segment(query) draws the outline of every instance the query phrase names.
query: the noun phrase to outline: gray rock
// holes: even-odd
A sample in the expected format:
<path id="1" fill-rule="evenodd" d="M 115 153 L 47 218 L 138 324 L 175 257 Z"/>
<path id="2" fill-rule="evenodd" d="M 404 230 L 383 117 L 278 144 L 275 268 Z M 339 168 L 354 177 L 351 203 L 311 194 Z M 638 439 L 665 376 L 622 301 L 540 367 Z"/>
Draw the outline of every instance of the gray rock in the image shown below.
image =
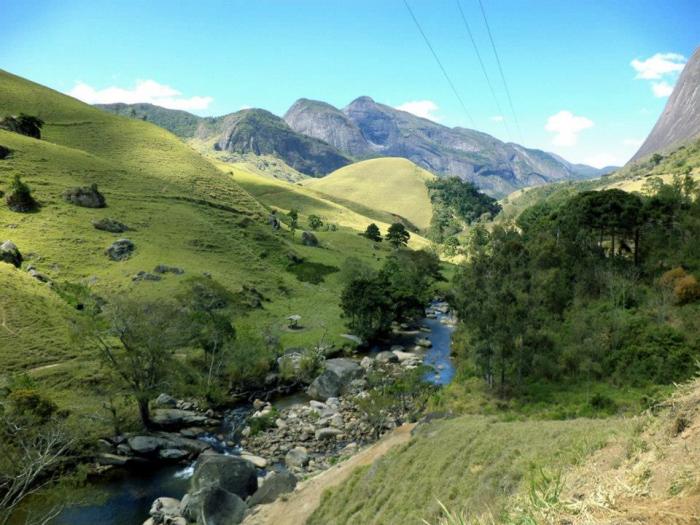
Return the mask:
<path id="1" fill-rule="evenodd" d="M 163 278 L 159 275 L 158 275 L 143 271 L 139 271 L 137 274 L 132 277 L 132 282 L 149 281 L 159 281 Z"/>
<path id="2" fill-rule="evenodd" d="M 307 392 L 313 399 L 324 400 L 330 397 L 338 397 L 346 386 L 354 379 L 359 378 L 363 373 L 363 369 L 355 361 L 345 358 L 336 358 L 325 361 L 325 369 L 323 373 L 315 379 L 309 387 Z"/>
<path id="3" fill-rule="evenodd" d="M 382 351 L 377 354 L 375 358 L 377 362 L 384 363 L 394 363 L 398 362 L 398 358 L 395 354 L 390 351 Z"/>
<path id="4" fill-rule="evenodd" d="M 120 239 L 116 241 L 105 250 L 105 254 L 113 261 L 122 261 L 128 259 L 135 249 L 134 243 L 128 239 Z"/>
<path id="5" fill-rule="evenodd" d="M 266 459 L 258 456 L 246 453 L 241 453 L 241 458 L 253 464 L 256 468 L 260 469 L 264 469 L 267 467 L 268 463 Z"/>
<path id="6" fill-rule="evenodd" d="M 174 408 L 177 404 L 177 400 L 173 397 L 165 393 L 161 393 L 155 400 L 155 404 L 160 407 L 170 408 Z"/>
<path id="7" fill-rule="evenodd" d="M 371 357 L 367 356 L 364 356 L 360 362 L 360 366 L 364 369 L 366 370 L 370 369 L 373 365 L 374 361 Z"/>
<path id="8" fill-rule="evenodd" d="M 121 222 L 111 218 L 103 218 L 98 220 L 92 221 L 93 226 L 95 229 L 112 233 L 121 233 L 131 230 L 128 226 Z"/>
<path id="9" fill-rule="evenodd" d="M 242 498 L 250 497 L 257 489 L 257 481 L 256 468 L 252 463 L 236 456 L 214 455 L 201 456 L 196 467 L 191 482 L 192 489 L 196 491 L 206 487 L 214 486 L 225 490 Z"/>
<path id="10" fill-rule="evenodd" d="M 168 428 L 172 429 L 185 427 L 206 425 L 209 419 L 204 415 L 193 411 L 187 410 L 167 408 L 168 409 L 156 409 L 152 411 L 151 419 L 153 424 L 162 428 Z"/>
<path id="11" fill-rule="evenodd" d="M 301 241 L 303 245 L 313 247 L 317 247 L 319 243 L 317 237 L 312 233 L 307 231 L 303 231 L 301 237 Z"/>
<path id="12" fill-rule="evenodd" d="M 285 463 L 288 467 L 292 468 L 294 467 L 301 468 L 305 466 L 309 463 L 310 458 L 307 449 L 303 447 L 295 447 L 287 452 L 285 456 Z"/>
<path id="13" fill-rule="evenodd" d="M 163 460 L 170 461 L 178 461 L 186 458 L 189 456 L 189 452 L 185 450 L 174 448 L 165 448 L 158 451 L 158 457 Z"/>
<path id="14" fill-rule="evenodd" d="M 139 455 L 150 455 L 155 453 L 160 448 L 168 445 L 168 441 L 162 438 L 154 436 L 137 435 L 128 438 L 127 443 L 130 449 L 135 453 Z"/>
<path id="15" fill-rule="evenodd" d="M 261 504 L 271 503 L 276 500 L 279 496 L 293 491 L 297 483 L 297 478 L 291 473 L 287 471 L 281 472 L 272 472 L 265 480 L 261 487 L 255 493 L 248 502 L 249 508 Z"/>
<path id="16" fill-rule="evenodd" d="M 106 201 L 103 195 L 99 192 L 96 184 L 93 184 L 88 187 L 79 187 L 67 189 L 63 194 L 64 200 L 78 206 L 90 208 L 102 208 L 106 206 Z"/>
<path id="17" fill-rule="evenodd" d="M 43 283 L 50 283 L 51 281 L 50 277 L 49 276 L 45 274 L 40 272 L 31 266 L 27 271 L 29 274 L 31 276 L 37 280 Z"/>
<path id="18" fill-rule="evenodd" d="M 4 262 L 13 265 L 18 268 L 20 267 L 23 261 L 23 258 L 16 245 L 10 240 L 5 240 L 0 246 L 0 262 Z"/>
<path id="19" fill-rule="evenodd" d="M 417 345 L 424 348 L 428 348 L 432 347 L 432 343 L 429 339 L 425 338 L 417 338 L 416 341 L 416 345 Z"/>
<path id="20" fill-rule="evenodd" d="M 327 440 L 334 439 L 342 433 L 342 431 L 336 428 L 323 428 L 315 431 L 315 438 L 318 440 Z"/>
<path id="21" fill-rule="evenodd" d="M 191 492 L 183 498 L 181 508 L 182 516 L 190 523 L 196 523 L 200 525 L 232 525 L 241 523 L 247 510 L 246 504 L 239 496 L 217 486 L 207 486 Z"/>
<path id="22" fill-rule="evenodd" d="M 184 269 L 178 267 L 163 265 L 165 264 L 159 264 L 154 268 L 154 272 L 159 274 L 172 273 L 178 275 L 184 274 Z"/>
<path id="23" fill-rule="evenodd" d="M 181 518 L 180 507 L 180 501 L 174 498 L 164 497 L 155 499 L 148 514 L 153 518 L 153 522 L 157 524 L 169 524 L 178 523 L 174 520 Z"/>

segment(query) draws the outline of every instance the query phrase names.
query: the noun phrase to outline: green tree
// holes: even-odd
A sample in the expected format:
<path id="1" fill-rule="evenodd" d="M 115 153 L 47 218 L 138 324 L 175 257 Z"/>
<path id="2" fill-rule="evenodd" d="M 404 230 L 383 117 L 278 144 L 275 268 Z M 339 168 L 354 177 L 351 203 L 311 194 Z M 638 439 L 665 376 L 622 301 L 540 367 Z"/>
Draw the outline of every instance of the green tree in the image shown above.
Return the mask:
<path id="1" fill-rule="evenodd" d="M 293 238 L 298 227 L 298 210 L 292 207 L 287 214 L 289 221 L 289 227 Z"/>
<path id="2" fill-rule="evenodd" d="M 342 292 L 341 299 L 341 307 L 349 329 L 364 341 L 371 341 L 389 332 L 392 320 L 392 308 L 386 293 L 385 283 L 378 277 L 373 278 L 362 278 L 351 281 Z"/>
<path id="3" fill-rule="evenodd" d="M 382 236 L 379 227 L 374 223 L 370 223 L 367 227 L 363 235 L 367 238 L 373 241 L 378 242 L 382 242 Z"/>
<path id="4" fill-rule="evenodd" d="M 395 248 L 402 246 L 406 246 L 410 238 L 410 233 L 406 229 L 404 225 L 400 223 L 393 223 L 389 228 L 386 237 L 387 241 Z"/>
<path id="5" fill-rule="evenodd" d="M 313 214 L 308 217 L 309 227 L 313 230 L 315 231 L 321 228 L 324 224 L 322 220 L 318 215 Z"/>

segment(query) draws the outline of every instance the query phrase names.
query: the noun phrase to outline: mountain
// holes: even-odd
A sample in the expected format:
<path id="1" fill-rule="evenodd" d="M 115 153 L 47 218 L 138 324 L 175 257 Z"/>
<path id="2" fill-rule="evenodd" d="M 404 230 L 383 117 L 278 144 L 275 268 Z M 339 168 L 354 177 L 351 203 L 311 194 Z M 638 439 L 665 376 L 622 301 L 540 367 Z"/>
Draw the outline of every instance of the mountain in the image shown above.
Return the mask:
<path id="1" fill-rule="evenodd" d="M 304 180 L 304 185 L 333 199 L 340 199 L 349 207 L 353 208 L 353 203 L 383 211 L 407 220 L 411 229 L 428 230 L 432 215 L 432 207 L 426 182 L 436 177 L 405 158 L 380 158 L 361 161 L 342 168 L 322 178 Z"/>
<path id="2" fill-rule="evenodd" d="M 648 137 L 629 162 L 633 162 L 651 154 L 672 149 L 700 136 L 700 48 L 699 46 L 685 66 L 661 115 Z"/>
<path id="3" fill-rule="evenodd" d="M 503 196 L 518 188 L 562 180 L 585 178 L 598 175 L 600 171 L 590 167 L 571 164 L 549 153 L 501 141 L 485 133 L 459 127 L 451 128 L 377 102 L 369 97 L 364 96 L 355 100 L 341 111 L 323 102 L 300 99 L 285 114 L 285 121 L 296 131 L 325 141 L 347 154 L 360 158 L 383 156 L 403 157 L 436 174 L 457 176 L 475 183 L 486 192 L 496 196 Z"/>
<path id="4" fill-rule="evenodd" d="M 120 104 L 97 105 L 100 109 L 132 118 L 148 121 L 166 129 L 184 139 L 195 139 L 211 142 L 210 146 L 216 150 L 240 154 L 273 155 L 281 159 L 297 171 L 310 176 L 322 176 L 350 163 L 350 159 L 324 141 L 296 132 L 289 127 L 284 120 L 263 109 L 247 109 L 219 117 L 200 117 L 184 111 L 172 110 L 149 104 Z"/>

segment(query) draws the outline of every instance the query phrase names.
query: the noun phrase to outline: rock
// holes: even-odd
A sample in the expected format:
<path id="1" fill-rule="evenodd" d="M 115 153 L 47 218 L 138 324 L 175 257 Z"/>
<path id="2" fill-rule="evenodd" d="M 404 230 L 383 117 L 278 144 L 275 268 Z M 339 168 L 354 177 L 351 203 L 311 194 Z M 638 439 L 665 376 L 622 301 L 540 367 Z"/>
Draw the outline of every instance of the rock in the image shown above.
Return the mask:
<path id="1" fill-rule="evenodd" d="M 16 245 L 10 240 L 5 240 L 0 246 L 0 262 L 4 262 L 13 265 L 19 269 L 23 261 L 23 258 Z"/>
<path id="2" fill-rule="evenodd" d="M 177 404 L 177 400 L 173 397 L 165 393 L 161 393 L 155 400 L 155 404 L 160 407 L 174 408 Z"/>
<path id="3" fill-rule="evenodd" d="M 93 221 L 92 220 L 93 227 L 96 229 L 112 233 L 121 233 L 131 230 L 128 226 L 114 219 L 110 218 L 105 218 Z"/>
<path id="4" fill-rule="evenodd" d="M 180 510 L 180 501 L 174 498 L 166 497 L 160 497 L 155 500 L 152 505 L 149 514 L 152 518 L 155 524 L 172 524 L 176 523 L 175 519 L 182 518 Z"/>
<path id="5" fill-rule="evenodd" d="M 267 460 L 261 457 L 250 454 L 245 453 L 241 453 L 240 457 L 245 460 L 250 462 L 257 468 L 261 469 L 265 469 L 268 464 Z"/>
<path id="6" fill-rule="evenodd" d="M 424 348 L 428 348 L 432 347 L 432 343 L 429 339 L 425 338 L 417 338 L 416 341 L 416 345 L 417 345 Z"/>
<path id="7" fill-rule="evenodd" d="M 182 515 L 189 523 L 196 523 L 200 525 L 232 525 L 241 523 L 247 510 L 245 502 L 237 495 L 217 486 L 207 486 L 189 493 L 183 499 L 181 507 Z"/>
<path id="8" fill-rule="evenodd" d="M 267 477 L 262 485 L 250 499 L 248 503 L 249 507 L 261 504 L 271 503 L 276 500 L 279 496 L 293 491 L 297 483 L 297 478 L 290 472 L 285 471 L 283 472 L 273 472 Z"/>
<path id="9" fill-rule="evenodd" d="M 358 336 L 351 334 L 340 334 L 340 337 L 344 338 L 353 342 L 357 344 L 357 345 L 361 345 L 363 343 L 362 339 Z"/>
<path id="10" fill-rule="evenodd" d="M 88 208 L 102 208 L 106 206 L 106 201 L 103 195 L 98 191 L 96 183 L 88 187 L 78 187 L 67 189 L 63 194 L 64 200 L 75 205 Z"/>
<path id="11" fill-rule="evenodd" d="M 132 282 L 149 281 L 159 281 L 163 278 L 159 275 L 157 275 L 147 272 L 143 271 L 139 271 L 137 274 L 132 277 Z"/>
<path id="12" fill-rule="evenodd" d="M 360 366 L 364 369 L 366 370 L 370 369 L 373 365 L 374 361 L 371 357 L 367 356 L 364 356 L 360 362 Z"/>
<path id="13" fill-rule="evenodd" d="M 125 466 L 129 463 L 132 458 L 128 456 L 122 456 L 110 453 L 104 452 L 98 454 L 95 459 L 97 464 L 105 466 Z"/>
<path id="14" fill-rule="evenodd" d="M 339 398 L 335 397 L 331 397 L 326 400 L 326 404 L 329 408 L 334 409 L 336 410 L 340 408 L 340 402 Z"/>
<path id="15" fill-rule="evenodd" d="M 287 452 L 285 456 L 285 463 L 288 467 L 292 468 L 294 467 L 301 468 L 305 466 L 309 463 L 310 458 L 307 449 L 304 447 L 295 447 Z"/>
<path id="16" fill-rule="evenodd" d="M 47 275 L 38 271 L 33 267 L 29 267 L 27 270 L 30 276 L 31 276 L 39 281 L 43 283 L 50 283 L 51 281 L 50 277 Z"/>
<path id="17" fill-rule="evenodd" d="M 330 425 L 337 428 L 343 428 L 344 426 L 344 420 L 342 415 L 340 414 L 336 414 L 330 417 Z"/>
<path id="18" fill-rule="evenodd" d="M 191 482 L 193 490 L 199 490 L 205 487 L 215 486 L 243 498 L 250 496 L 257 490 L 257 478 L 255 466 L 248 461 L 236 456 L 214 455 L 207 455 L 200 458 L 195 469 Z"/>
<path id="19" fill-rule="evenodd" d="M 159 274 L 172 273 L 178 275 L 184 274 L 184 269 L 177 267 L 160 264 L 154 268 L 154 272 Z"/>
<path id="20" fill-rule="evenodd" d="M 282 419 L 281 418 L 277 418 L 275 421 L 275 424 L 278 429 L 283 430 L 288 428 L 288 426 L 286 422 Z"/>
<path id="21" fill-rule="evenodd" d="M 105 250 L 105 254 L 113 261 L 122 261 L 128 259 L 131 255 L 135 248 L 134 244 L 131 240 L 127 239 L 120 239 L 116 241 Z"/>
<path id="22" fill-rule="evenodd" d="M 403 352 L 405 349 L 405 347 L 401 345 L 393 345 L 390 347 L 390 351 L 393 353 L 398 351 L 399 352 Z"/>
<path id="23" fill-rule="evenodd" d="M 323 373 L 315 379 L 309 387 L 307 392 L 311 398 L 324 400 L 330 397 L 338 397 L 346 386 L 354 379 L 363 375 L 363 368 L 353 360 L 345 358 L 336 358 L 325 361 L 325 369 Z"/>
<path id="24" fill-rule="evenodd" d="M 159 448 L 167 445 L 168 444 L 167 440 L 154 436 L 137 435 L 128 438 L 127 442 L 130 449 L 135 453 L 139 455 L 149 455 L 155 453 Z"/>
<path id="25" fill-rule="evenodd" d="M 420 358 L 417 354 L 410 352 L 397 351 L 393 351 L 394 355 L 396 355 L 397 358 L 400 363 L 404 363 L 405 361 L 414 360 L 420 360 Z"/>
<path id="26" fill-rule="evenodd" d="M 317 237 L 312 233 L 308 231 L 303 231 L 301 237 L 301 241 L 303 245 L 313 247 L 317 247 L 319 243 Z"/>
<path id="27" fill-rule="evenodd" d="M 342 434 L 342 431 L 336 428 L 323 428 L 315 431 L 315 439 L 320 440 L 335 439 L 338 435 Z"/>
<path id="28" fill-rule="evenodd" d="M 259 399 L 255 399 L 253 402 L 253 407 L 256 411 L 260 410 L 268 404 L 266 402 Z"/>
<path id="29" fill-rule="evenodd" d="M 185 450 L 174 448 L 168 448 L 159 450 L 158 457 L 163 460 L 170 461 L 178 461 L 186 458 L 189 456 L 189 452 Z"/>
<path id="30" fill-rule="evenodd" d="M 328 409 L 328 405 L 325 403 L 316 400 L 312 400 L 309 402 L 309 406 L 320 411 Z"/>
<path id="31" fill-rule="evenodd" d="M 180 428 L 184 427 L 206 425 L 209 420 L 205 415 L 192 411 L 179 409 L 165 408 L 163 409 L 156 409 L 152 411 L 151 420 L 154 425 L 163 428 Z"/>
<path id="32" fill-rule="evenodd" d="M 398 357 L 394 353 L 390 351 L 383 351 L 376 354 L 375 360 L 381 363 L 395 363 L 399 361 Z"/>

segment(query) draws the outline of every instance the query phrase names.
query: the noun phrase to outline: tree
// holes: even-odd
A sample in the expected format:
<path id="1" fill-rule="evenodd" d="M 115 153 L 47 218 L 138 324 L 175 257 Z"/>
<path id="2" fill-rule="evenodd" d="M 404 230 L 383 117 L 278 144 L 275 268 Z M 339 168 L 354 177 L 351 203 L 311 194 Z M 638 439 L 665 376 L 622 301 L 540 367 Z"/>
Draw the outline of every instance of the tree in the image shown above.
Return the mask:
<path id="1" fill-rule="evenodd" d="M 38 139 L 41 139 L 41 129 L 44 123 L 44 121 L 36 117 L 22 113 L 18 116 L 9 116 L 0 121 L 0 129 L 4 129 Z"/>
<path id="2" fill-rule="evenodd" d="M 655 153 L 651 156 L 650 161 L 653 166 L 657 166 L 663 159 L 663 156 L 658 153 Z"/>
<path id="3" fill-rule="evenodd" d="M 378 277 L 373 278 L 361 278 L 351 281 L 342 292 L 341 299 L 341 307 L 343 311 L 343 315 L 347 320 L 347 326 L 353 333 L 365 341 L 371 341 L 388 332 L 391 326 L 392 312 L 390 301 L 386 294 L 385 283 Z"/>
<path id="4" fill-rule="evenodd" d="M 374 223 L 370 223 L 367 227 L 363 235 L 367 238 L 373 241 L 378 242 L 382 242 L 382 236 L 379 227 Z"/>
<path id="5" fill-rule="evenodd" d="M 323 222 L 322 219 L 317 215 L 313 214 L 308 217 L 309 227 L 313 230 L 315 231 L 319 229 L 323 226 Z"/>
<path id="6" fill-rule="evenodd" d="M 9 208 L 13 211 L 22 213 L 26 213 L 34 211 L 38 208 L 38 204 L 32 195 L 30 187 L 22 181 L 19 175 L 15 174 L 12 181 L 9 192 L 6 198 L 6 202 Z"/>
<path id="7" fill-rule="evenodd" d="M 289 227 L 293 238 L 298 227 L 298 212 L 295 208 L 291 208 L 287 214 L 289 221 Z"/>
<path id="8" fill-rule="evenodd" d="M 444 254 L 450 257 L 455 256 L 459 253 L 460 249 L 460 245 L 459 241 L 456 237 L 452 236 L 446 239 L 444 243 Z"/>
<path id="9" fill-rule="evenodd" d="M 169 374 L 173 372 L 174 363 L 172 351 L 186 342 L 190 331 L 182 309 L 175 304 L 163 301 L 157 302 L 139 302 L 127 299 L 119 299 L 112 302 L 98 318 L 90 319 L 92 327 L 88 333 L 89 338 L 99 350 L 107 366 L 113 371 L 117 378 L 136 401 L 141 421 L 145 428 L 151 428 L 149 401 L 166 386 Z"/>
<path id="10" fill-rule="evenodd" d="M 393 223 L 389 228 L 386 237 L 387 241 L 395 248 L 402 246 L 406 246 L 410 238 L 410 233 L 406 229 L 404 225 L 400 223 Z"/>

